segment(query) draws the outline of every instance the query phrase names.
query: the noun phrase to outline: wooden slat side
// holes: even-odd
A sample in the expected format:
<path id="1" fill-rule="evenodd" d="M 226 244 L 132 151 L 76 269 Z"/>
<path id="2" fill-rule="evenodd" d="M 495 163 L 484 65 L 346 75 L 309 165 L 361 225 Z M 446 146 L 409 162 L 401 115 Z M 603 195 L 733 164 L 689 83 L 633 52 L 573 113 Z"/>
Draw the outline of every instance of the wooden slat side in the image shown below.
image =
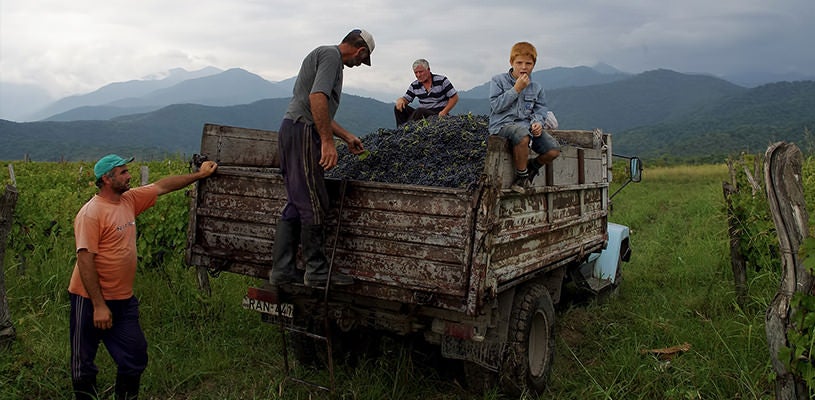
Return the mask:
<path id="1" fill-rule="evenodd" d="M 460 217 L 466 214 L 470 206 L 469 200 L 471 195 L 462 190 L 452 191 L 443 187 L 439 191 L 426 190 L 431 188 L 425 187 L 420 190 L 416 190 L 404 184 L 403 188 L 393 187 L 379 187 L 349 182 L 345 199 L 345 206 L 360 209 L 371 209 L 447 217 Z M 329 191 L 333 203 L 339 200 L 338 182 L 330 182 Z"/>
<path id="2" fill-rule="evenodd" d="M 467 283 L 466 277 L 469 264 L 470 222 L 472 218 L 471 200 L 464 191 L 440 190 L 386 187 L 349 182 L 344 200 L 343 211 L 335 261 L 344 271 L 362 280 L 353 290 L 367 287 L 383 296 L 393 293 L 404 295 L 403 291 L 384 289 L 391 286 L 421 291 L 436 287 L 439 294 L 451 296 L 464 296 Z M 340 196 L 336 185 L 330 185 L 329 190 L 333 208 L 338 209 Z M 328 231 L 334 232 L 336 221 L 330 220 Z M 329 239 L 328 247 L 333 246 L 333 240 Z"/>
<path id="3" fill-rule="evenodd" d="M 464 295 L 465 268 L 460 264 L 448 264 L 398 255 L 391 256 L 383 254 L 338 251 L 335 262 L 340 271 L 350 274 L 358 278 L 364 287 L 366 281 L 375 283 L 379 285 L 393 286 L 418 290 L 432 290 L 445 294 Z"/>
<path id="4" fill-rule="evenodd" d="M 278 146 L 277 132 L 210 124 L 204 124 L 201 146 L 201 154 L 216 162 L 220 165 L 233 166 L 279 167 Z"/>

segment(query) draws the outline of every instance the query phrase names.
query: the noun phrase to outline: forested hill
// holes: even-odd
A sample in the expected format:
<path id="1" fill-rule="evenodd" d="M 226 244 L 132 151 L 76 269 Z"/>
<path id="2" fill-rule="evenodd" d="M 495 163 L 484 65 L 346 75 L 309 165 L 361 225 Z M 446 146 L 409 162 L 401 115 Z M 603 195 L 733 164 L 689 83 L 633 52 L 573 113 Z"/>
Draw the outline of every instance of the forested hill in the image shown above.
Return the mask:
<path id="1" fill-rule="evenodd" d="M 815 81 L 783 82 L 765 85 L 723 98 L 718 101 L 674 119 L 664 122 L 623 131 L 615 140 L 616 151 L 637 154 L 650 159 L 680 160 L 695 159 L 709 161 L 721 160 L 728 155 L 744 151 L 762 154 L 769 144 L 778 141 L 796 142 L 803 151 L 814 151 L 815 139 L 811 135 L 815 126 Z"/>
<path id="2" fill-rule="evenodd" d="M 187 157 L 200 151 L 201 135 L 205 123 L 211 123 L 277 131 L 289 101 L 288 97 L 258 101 L 247 105 L 220 107 L 185 104 L 168 106 L 153 112 L 123 116 L 108 120 L 18 123 L 0 120 L 0 138 L 4 144 L 0 149 L 0 160 L 22 159 L 26 154 L 34 161 L 81 160 L 91 160 L 111 152 L 135 156 L 141 159 L 152 160 L 178 155 Z M 393 116 L 390 105 L 373 100 L 344 94 L 341 110 L 336 118 L 344 127 L 361 135 L 383 126 L 391 127 Z"/>
<path id="3" fill-rule="evenodd" d="M 815 127 L 815 81 L 773 83 L 750 90 L 710 76 L 683 74 L 666 70 L 656 70 L 598 85 L 554 89 L 547 92 L 551 108 L 556 112 L 562 129 L 601 129 L 614 134 L 615 153 L 641 156 L 646 159 L 722 161 L 726 156 L 744 151 L 763 152 L 769 143 L 780 140 L 804 143 L 804 131 Z M 171 105 L 152 112 L 117 117 L 109 120 L 17 123 L 0 120 L 0 160 L 22 159 L 26 154 L 34 161 L 95 159 L 109 151 L 148 159 L 157 159 L 176 154 L 188 156 L 199 151 L 202 128 L 205 122 L 277 131 L 288 102 L 288 98 L 264 99 L 250 104 L 217 107 L 188 104 Z M 385 128 L 394 128 L 392 105 L 372 99 L 345 94 L 337 118 L 342 125 L 360 136 Z M 453 113 L 488 114 L 489 99 L 462 98 Z"/>

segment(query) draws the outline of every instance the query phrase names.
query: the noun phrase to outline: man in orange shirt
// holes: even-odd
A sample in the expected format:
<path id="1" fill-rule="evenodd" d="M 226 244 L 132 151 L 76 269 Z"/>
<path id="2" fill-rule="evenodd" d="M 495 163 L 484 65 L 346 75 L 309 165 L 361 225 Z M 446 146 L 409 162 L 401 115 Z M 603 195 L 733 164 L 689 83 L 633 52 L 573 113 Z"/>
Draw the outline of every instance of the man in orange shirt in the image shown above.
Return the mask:
<path id="1" fill-rule="evenodd" d="M 97 399 L 96 378 L 98 370 L 94 361 L 100 341 L 104 344 L 118 368 L 115 387 L 116 399 L 137 399 L 141 374 L 147 366 L 147 343 L 139 322 L 138 299 L 132 294 L 137 264 L 135 218 L 142 212 L 153 206 L 158 196 L 183 188 L 200 179 L 210 176 L 217 169 L 217 164 L 206 160 L 195 173 L 166 177 L 146 186 L 130 189 L 130 175 L 127 165 L 133 158 L 127 159 L 111 154 L 99 159 L 94 168 L 98 193 L 83 206 L 76 217 L 74 222 L 77 258 L 68 288 L 71 302 L 70 329 L 72 386 L 77 399 Z"/>

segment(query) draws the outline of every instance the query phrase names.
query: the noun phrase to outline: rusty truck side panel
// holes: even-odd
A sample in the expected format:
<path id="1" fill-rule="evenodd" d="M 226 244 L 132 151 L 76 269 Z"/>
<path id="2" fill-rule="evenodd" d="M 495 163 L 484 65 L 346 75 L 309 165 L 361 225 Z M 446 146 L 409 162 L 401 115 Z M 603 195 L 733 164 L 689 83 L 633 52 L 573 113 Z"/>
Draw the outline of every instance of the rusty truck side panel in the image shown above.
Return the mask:
<path id="1" fill-rule="evenodd" d="M 327 255 L 333 255 L 335 268 L 356 278 L 355 285 L 333 288 L 337 296 L 352 297 L 357 304 L 384 302 L 413 305 L 476 316 L 486 301 L 504 289 L 545 272 L 581 261 L 591 252 L 601 250 L 606 240 L 607 204 L 610 159 L 610 137 L 597 132 L 567 131 L 554 133 L 570 141 L 548 171 L 540 175 L 530 193 L 520 194 L 508 190 L 514 172 L 505 140 L 490 136 L 484 170 L 477 187 L 468 190 L 425 186 L 348 181 L 343 195 L 341 181 L 326 180 L 332 204 L 327 230 Z M 191 208 L 187 252 L 187 263 L 265 279 L 269 276 L 275 228 L 286 194 L 278 167 L 276 133 L 207 124 L 204 128 L 201 153 L 220 164 L 217 173 L 196 185 Z M 342 215 L 337 218 L 342 198 Z"/>

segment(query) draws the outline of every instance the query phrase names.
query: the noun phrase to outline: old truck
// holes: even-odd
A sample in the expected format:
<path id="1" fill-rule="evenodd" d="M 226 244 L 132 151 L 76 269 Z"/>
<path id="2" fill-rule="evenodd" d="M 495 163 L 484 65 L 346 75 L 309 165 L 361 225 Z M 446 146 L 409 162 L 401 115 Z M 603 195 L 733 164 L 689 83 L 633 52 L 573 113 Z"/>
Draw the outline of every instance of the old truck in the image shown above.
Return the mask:
<path id="1" fill-rule="evenodd" d="M 540 392 L 545 386 L 554 355 L 554 305 L 560 301 L 567 282 L 596 293 L 613 289 L 620 283 L 621 263 L 630 259 L 629 228 L 609 222 L 612 158 L 611 135 L 598 131 L 555 131 L 551 134 L 565 142 L 560 156 L 537 177 L 532 188 L 522 195 L 509 189 L 514 174 L 506 140 L 489 136 L 483 172 L 474 187 L 464 189 L 328 179 L 327 184 L 332 200 L 326 250 L 333 270 L 355 277 L 355 284 L 321 291 L 293 283 L 275 291 L 268 287 L 275 226 L 287 196 L 279 170 L 276 132 L 208 124 L 202 129 L 201 156 L 219 163 L 217 173 L 196 185 L 192 195 L 187 250 L 187 264 L 212 272 L 226 271 L 258 278 L 258 286 L 248 288 L 243 307 L 262 313 L 263 319 L 331 340 L 327 349 L 357 351 L 380 334 L 419 339 L 437 348 L 445 359 L 460 360 L 466 382 L 476 389 L 498 385 L 507 393 Z M 312 364 L 316 346 L 293 338 L 295 359 Z M 638 181 L 641 168 L 638 158 L 630 158 L 631 180 Z"/>

